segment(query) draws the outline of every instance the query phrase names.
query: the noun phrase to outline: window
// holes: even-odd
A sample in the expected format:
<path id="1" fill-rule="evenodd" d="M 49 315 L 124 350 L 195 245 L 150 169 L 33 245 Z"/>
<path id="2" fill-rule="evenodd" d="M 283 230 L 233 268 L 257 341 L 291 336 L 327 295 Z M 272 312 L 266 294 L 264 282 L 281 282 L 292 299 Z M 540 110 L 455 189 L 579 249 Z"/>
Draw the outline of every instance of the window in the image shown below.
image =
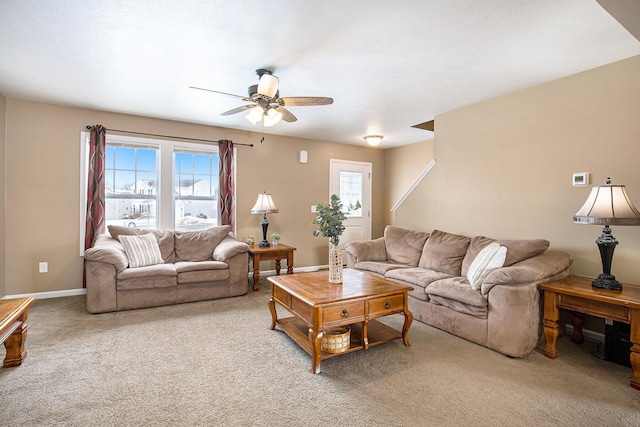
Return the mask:
<path id="1" fill-rule="evenodd" d="M 112 135 L 107 135 L 105 159 L 105 225 L 116 225 L 140 228 L 169 229 L 184 231 L 205 229 L 218 225 L 218 146 Z M 81 138 L 80 255 L 84 254 L 84 238 L 85 228 L 89 133 L 81 132 Z"/>
<path id="2" fill-rule="evenodd" d="M 130 227 L 151 228 L 157 228 L 157 194 L 158 172 L 157 160 L 159 148 L 150 145 L 128 146 L 117 143 L 108 139 L 105 156 L 105 217 L 106 225 L 125 225 Z"/>
<path id="3" fill-rule="evenodd" d="M 174 151 L 175 225 L 175 230 L 188 230 L 209 228 L 217 224 L 218 214 L 217 198 L 218 188 L 218 155 L 208 152 L 194 152 L 179 148 Z"/>

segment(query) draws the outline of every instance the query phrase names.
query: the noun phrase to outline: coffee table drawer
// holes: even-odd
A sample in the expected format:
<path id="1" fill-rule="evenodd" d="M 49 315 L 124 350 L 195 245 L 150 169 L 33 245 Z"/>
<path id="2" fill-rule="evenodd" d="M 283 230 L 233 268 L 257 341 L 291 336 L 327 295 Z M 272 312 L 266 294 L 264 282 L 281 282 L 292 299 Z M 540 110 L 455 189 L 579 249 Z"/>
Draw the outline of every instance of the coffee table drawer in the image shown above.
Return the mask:
<path id="1" fill-rule="evenodd" d="M 364 302 L 356 302 L 358 303 L 353 303 L 337 305 L 332 307 L 324 308 L 323 313 L 323 324 L 345 320 L 350 320 L 360 318 L 364 318 Z"/>
<path id="2" fill-rule="evenodd" d="M 368 302 L 369 310 L 369 317 L 372 318 L 386 315 L 393 312 L 403 311 L 404 307 L 404 298 L 402 294 L 385 297 L 373 299 Z"/>

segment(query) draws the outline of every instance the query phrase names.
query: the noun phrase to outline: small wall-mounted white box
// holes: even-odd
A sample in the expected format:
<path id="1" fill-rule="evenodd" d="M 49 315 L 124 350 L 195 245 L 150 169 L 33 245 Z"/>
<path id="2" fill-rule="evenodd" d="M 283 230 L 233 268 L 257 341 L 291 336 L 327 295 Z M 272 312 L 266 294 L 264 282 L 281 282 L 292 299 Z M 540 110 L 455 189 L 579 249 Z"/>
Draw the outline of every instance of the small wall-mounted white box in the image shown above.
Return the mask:
<path id="1" fill-rule="evenodd" d="M 573 186 L 585 186 L 589 185 L 589 173 L 585 172 L 581 173 L 574 173 L 572 178 L 572 182 Z"/>

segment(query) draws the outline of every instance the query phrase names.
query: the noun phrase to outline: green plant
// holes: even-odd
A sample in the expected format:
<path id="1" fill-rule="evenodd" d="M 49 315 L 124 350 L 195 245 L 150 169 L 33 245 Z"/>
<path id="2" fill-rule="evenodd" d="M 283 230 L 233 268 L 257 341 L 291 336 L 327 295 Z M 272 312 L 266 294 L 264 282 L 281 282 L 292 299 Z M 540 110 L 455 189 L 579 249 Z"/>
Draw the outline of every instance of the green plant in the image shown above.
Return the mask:
<path id="1" fill-rule="evenodd" d="M 312 221 L 312 224 L 317 225 L 317 230 L 312 231 L 314 236 L 328 237 L 332 246 L 338 246 L 340 237 L 345 228 L 342 223 L 347 218 L 343 210 L 343 206 L 338 195 L 332 194 L 328 204 L 319 203 L 316 207 L 316 219 Z M 362 206 L 358 200 L 354 205 L 349 205 L 348 211 L 358 209 Z"/>
<path id="2" fill-rule="evenodd" d="M 276 233 L 272 233 L 270 236 L 270 239 L 273 240 L 279 240 L 281 236 L 280 235 Z"/>

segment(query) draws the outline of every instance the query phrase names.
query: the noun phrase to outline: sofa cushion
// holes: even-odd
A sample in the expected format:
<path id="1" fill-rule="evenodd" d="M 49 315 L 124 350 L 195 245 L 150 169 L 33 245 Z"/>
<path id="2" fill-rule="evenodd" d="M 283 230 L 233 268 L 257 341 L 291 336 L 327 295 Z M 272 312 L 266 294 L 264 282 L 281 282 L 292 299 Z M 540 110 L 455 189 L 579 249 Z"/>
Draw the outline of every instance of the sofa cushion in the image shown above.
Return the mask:
<path id="1" fill-rule="evenodd" d="M 488 311 L 488 307 L 479 307 L 463 303 L 459 301 L 434 295 L 429 295 L 429 301 L 433 304 L 441 305 L 448 308 L 456 312 L 466 314 L 483 319 L 487 318 Z"/>
<path id="2" fill-rule="evenodd" d="M 138 235 L 151 233 L 156 236 L 162 257 L 165 263 L 171 263 L 175 262 L 175 255 L 174 232 L 171 230 L 162 230 L 142 229 L 113 225 L 109 225 L 108 228 L 109 234 L 116 240 L 120 240 L 117 238 L 121 235 Z"/>
<path id="3" fill-rule="evenodd" d="M 538 255 L 544 252 L 549 246 L 550 242 L 543 239 L 533 239 L 531 240 L 498 240 L 498 243 L 502 246 L 507 247 L 507 254 L 504 266 L 509 266 Z"/>
<path id="4" fill-rule="evenodd" d="M 128 268 L 117 274 L 116 288 L 118 291 L 139 289 L 164 288 L 177 286 L 175 265 L 166 263 L 136 268 Z"/>
<path id="5" fill-rule="evenodd" d="M 345 246 L 345 250 L 354 256 L 358 262 L 363 261 L 387 261 L 387 255 L 384 236 L 375 240 L 350 242 Z"/>
<path id="6" fill-rule="evenodd" d="M 363 262 L 358 262 L 352 267 L 358 270 L 373 272 L 381 275 L 385 275 L 388 271 L 398 269 L 404 269 L 409 268 L 409 266 L 400 264 L 396 264 L 387 262 L 373 261 L 361 261 Z"/>
<path id="7" fill-rule="evenodd" d="M 132 236 L 123 235 L 119 236 L 119 240 L 122 245 L 128 260 L 128 267 L 133 268 L 161 264 L 164 262 L 162 257 L 160 251 L 156 237 L 152 233 L 147 234 Z"/>
<path id="8" fill-rule="evenodd" d="M 217 245 L 228 235 L 231 230 L 229 225 L 213 227 L 205 230 L 184 232 L 178 231 L 174 231 L 175 240 L 176 261 L 205 261 L 212 260 L 213 252 Z"/>
<path id="9" fill-rule="evenodd" d="M 186 272 L 194 271 L 215 270 L 221 270 L 228 269 L 228 265 L 226 263 L 218 261 L 207 261 L 193 262 L 184 261 L 180 262 L 175 262 L 176 270 L 178 274 Z"/>
<path id="10" fill-rule="evenodd" d="M 385 278 L 400 280 L 423 289 L 433 282 L 439 280 L 452 277 L 451 275 L 445 273 L 418 267 L 413 268 L 408 268 L 390 271 L 385 274 Z"/>
<path id="11" fill-rule="evenodd" d="M 425 288 L 425 292 L 431 297 L 438 296 L 452 300 L 458 301 L 465 304 L 477 307 L 487 307 L 488 304 L 486 298 L 478 291 L 472 289 L 468 281 L 465 277 L 452 277 L 435 281 L 430 284 Z"/>
<path id="12" fill-rule="evenodd" d="M 542 239 L 500 240 L 482 236 L 477 236 L 472 238 L 469 247 L 462 264 L 462 275 L 467 275 L 468 269 L 475 258 L 482 249 L 488 245 L 495 242 L 507 248 L 507 253 L 504 266 L 509 266 L 542 253 L 549 247 L 549 241 Z"/>
<path id="13" fill-rule="evenodd" d="M 425 243 L 420 259 L 419 266 L 425 268 L 456 276 L 461 276 L 461 270 L 462 262 L 469 246 L 471 239 L 467 237 L 440 231 L 434 230 Z"/>
<path id="14" fill-rule="evenodd" d="M 482 282 L 480 279 L 490 270 L 502 267 L 505 261 L 507 253 L 507 248 L 494 242 L 482 249 L 474 259 L 469 268 L 466 276 L 473 290 L 479 290 Z"/>
<path id="15" fill-rule="evenodd" d="M 417 267 L 425 243 L 430 233 L 414 231 L 394 226 L 387 225 L 384 232 L 385 247 L 387 256 L 387 260 L 393 263 L 407 265 L 411 267 Z"/>

